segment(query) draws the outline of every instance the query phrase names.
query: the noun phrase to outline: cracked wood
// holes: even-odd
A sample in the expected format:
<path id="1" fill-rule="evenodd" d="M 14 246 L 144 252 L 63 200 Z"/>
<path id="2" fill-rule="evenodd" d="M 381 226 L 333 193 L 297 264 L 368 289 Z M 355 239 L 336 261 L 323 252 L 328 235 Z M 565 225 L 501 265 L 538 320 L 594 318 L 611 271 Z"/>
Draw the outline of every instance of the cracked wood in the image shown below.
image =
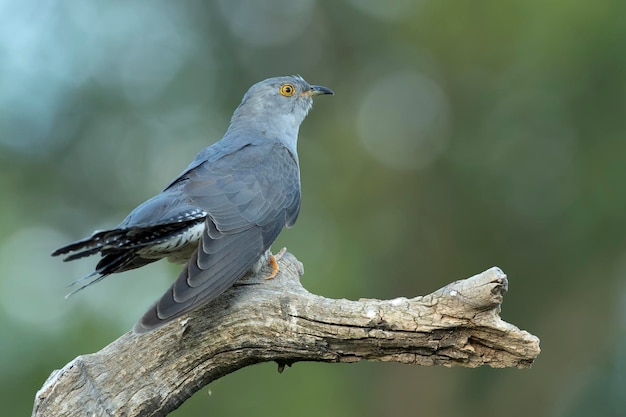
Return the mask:
<path id="1" fill-rule="evenodd" d="M 247 277 L 206 307 L 154 332 L 142 335 L 127 333 L 98 352 L 80 356 L 51 375 L 36 395 L 33 416 L 83 416 L 87 415 L 142 416 L 165 416 L 202 387 L 227 374 L 255 363 L 277 361 L 280 370 L 298 361 L 351 362 L 362 360 L 387 361 L 421 365 L 515 367 L 528 368 L 540 352 L 538 338 L 499 319 L 500 305 L 508 286 L 506 275 L 496 267 L 467 279 L 454 282 L 426 296 L 386 300 L 364 299 L 356 301 L 326 298 L 309 293 L 301 285 L 302 265 L 287 252 L 280 261 L 280 274 L 268 282 L 261 276 Z"/>

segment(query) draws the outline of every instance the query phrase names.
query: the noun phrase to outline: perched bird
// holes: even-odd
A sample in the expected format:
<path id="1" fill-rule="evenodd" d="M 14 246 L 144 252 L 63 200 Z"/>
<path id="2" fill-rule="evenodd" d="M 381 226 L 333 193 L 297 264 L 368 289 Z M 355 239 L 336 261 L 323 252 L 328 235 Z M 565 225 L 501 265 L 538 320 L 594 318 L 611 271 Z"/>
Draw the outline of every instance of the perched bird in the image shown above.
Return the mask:
<path id="1" fill-rule="evenodd" d="M 137 333 L 143 333 L 163 325 L 215 299 L 250 270 L 267 261 L 273 267 L 272 278 L 278 271 L 278 265 L 268 250 L 283 228 L 294 224 L 299 214 L 301 194 L 297 141 L 299 128 L 312 106 L 313 96 L 334 93 L 326 87 L 309 85 L 301 76 L 287 76 L 267 79 L 251 86 L 234 112 L 228 130 L 222 139 L 198 153 L 194 160 L 163 191 L 134 209 L 116 228 L 95 232 L 89 237 L 56 250 L 52 255 L 67 255 L 64 260 L 69 261 L 96 254 L 102 257 L 93 272 L 75 283 L 94 278 L 73 292 L 78 291 L 112 274 L 140 267 L 163 258 L 186 265 L 170 289 L 146 312 L 133 329 Z"/>

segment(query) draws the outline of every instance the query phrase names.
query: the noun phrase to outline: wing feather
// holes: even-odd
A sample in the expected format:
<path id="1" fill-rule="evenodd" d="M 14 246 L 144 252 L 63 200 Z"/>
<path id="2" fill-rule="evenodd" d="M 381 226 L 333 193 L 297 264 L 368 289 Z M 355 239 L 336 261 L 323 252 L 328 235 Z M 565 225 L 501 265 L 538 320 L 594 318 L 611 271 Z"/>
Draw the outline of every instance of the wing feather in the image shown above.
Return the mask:
<path id="1" fill-rule="evenodd" d="M 198 247 L 174 284 L 135 326 L 135 332 L 142 332 L 159 326 L 180 316 L 217 297 L 248 272 L 274 241 L 284 226 L 294 224 L 300 205 L 300 191 L 299 170 L 296 160 L 284 146 L 277 142 L 265 142 L 257 144 L 248 145 L 219 159 L 196 164 L 184 174 L 186 179 L 172 183 L 170 190 L 180 187 L 186 202 L 206 212 L 205 229 Z"/>

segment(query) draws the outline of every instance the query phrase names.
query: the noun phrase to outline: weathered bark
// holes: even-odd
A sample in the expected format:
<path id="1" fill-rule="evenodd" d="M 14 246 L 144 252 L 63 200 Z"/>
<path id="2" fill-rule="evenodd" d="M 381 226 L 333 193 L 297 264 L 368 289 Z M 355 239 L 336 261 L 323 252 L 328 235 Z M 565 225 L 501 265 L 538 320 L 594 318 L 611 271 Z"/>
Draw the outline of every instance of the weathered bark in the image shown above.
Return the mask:
<path id="1" fill-rule="evenodd" d="M 33 416 L 164 416 L 176 408 L 203 386 L 231 372 L 256 363 L 275 360 L 281 369 L 298 361 L 351 362 L 362 360 L 389 361 L 409 364 L 477 367 L 482 366 L 528 368 L 540 352 L 538 338 L 499 319 L 500 305 L 508 284 L 505 273 L 495 267 L 465 280 L 457 281 L 427 296 L 386 300 L 365 299 L 357 301 L 329 299 L 308 293 L 299 282 L 303 266 L 288 252 L 280 262 L 281 272 L 274 280 L 265 280 L 260 276 L 246 278 L 205 308 L 154 332 L 142 335 L 127 333 L 97 353 L 79 356 L 60 370 L 55 371 L 36 395 Z"/>

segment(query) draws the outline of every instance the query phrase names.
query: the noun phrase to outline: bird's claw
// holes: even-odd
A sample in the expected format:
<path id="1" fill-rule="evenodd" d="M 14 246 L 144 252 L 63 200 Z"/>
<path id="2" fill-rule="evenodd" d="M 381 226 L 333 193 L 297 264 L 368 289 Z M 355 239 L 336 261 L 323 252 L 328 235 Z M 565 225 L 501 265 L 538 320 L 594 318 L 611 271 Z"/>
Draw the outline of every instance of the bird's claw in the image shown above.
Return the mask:
<path id="1" fill-rule="evenodd" d="M 272 267 L 272 272 L 263 279 L 268 280 L 275 278 L 279 271 L 279 267 L 278 262 L 283 256 L 286 252 L 286 248 L 282 248 L 276 255 L 270 254 L 268 258 L 268 264 Z"/>

